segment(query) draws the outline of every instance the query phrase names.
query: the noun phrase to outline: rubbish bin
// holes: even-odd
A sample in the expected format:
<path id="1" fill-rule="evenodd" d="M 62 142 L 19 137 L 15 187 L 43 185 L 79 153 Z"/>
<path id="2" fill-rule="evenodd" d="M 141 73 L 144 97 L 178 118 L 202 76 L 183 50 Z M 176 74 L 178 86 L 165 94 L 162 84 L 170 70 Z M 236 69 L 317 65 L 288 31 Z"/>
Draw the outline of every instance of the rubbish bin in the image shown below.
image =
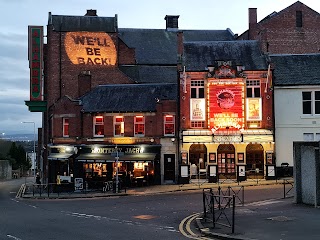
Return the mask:
<path id="1" fill-rule="evenodd" d="M 282 173 L 283 177 L 290 177 L 291 176 L 289 168 L 289 164 L 287 163 L 281 163 Z"/>

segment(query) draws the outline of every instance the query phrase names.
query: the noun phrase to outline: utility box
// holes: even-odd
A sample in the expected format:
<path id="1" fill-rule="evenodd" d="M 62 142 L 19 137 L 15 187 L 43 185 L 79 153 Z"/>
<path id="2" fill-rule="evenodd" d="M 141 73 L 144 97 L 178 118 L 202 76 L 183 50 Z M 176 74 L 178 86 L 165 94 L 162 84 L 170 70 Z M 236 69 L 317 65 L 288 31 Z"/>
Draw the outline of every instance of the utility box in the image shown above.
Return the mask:
<path id="1" fill-rule="evenodd" d="M 320 169 L 319 152 L 320 142 L 293 142 L 294 159 L 294 172 L 295 194 L 295 199 L 296 203 L 303 203 L 316 206 L 314 207 L 320 206 Z"/>

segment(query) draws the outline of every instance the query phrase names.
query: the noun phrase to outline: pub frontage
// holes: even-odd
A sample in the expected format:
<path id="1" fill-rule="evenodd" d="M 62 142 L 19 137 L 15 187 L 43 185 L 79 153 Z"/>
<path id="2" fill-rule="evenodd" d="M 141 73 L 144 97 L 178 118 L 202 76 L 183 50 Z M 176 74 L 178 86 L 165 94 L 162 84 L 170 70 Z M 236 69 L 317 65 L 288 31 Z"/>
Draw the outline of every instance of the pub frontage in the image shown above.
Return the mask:
<path id="1" fill-rule="evenodd" d="M 48 158 L 50 162 L 50 182 L 60 181 L 73 183 L 76 178 L 85 183 L 88 189 L 103 189 L 105 182 L 114 181 L 117 175 L 119 180 L 123 187 L 139 186 L 148 185 L 159 184 L 160 176 L 160 156 L 161 146 L 157 145 L 148 145 L 142 144 L 140 145 L 88 145 L 60 146 L 51 146 L 51 153 Z"/>

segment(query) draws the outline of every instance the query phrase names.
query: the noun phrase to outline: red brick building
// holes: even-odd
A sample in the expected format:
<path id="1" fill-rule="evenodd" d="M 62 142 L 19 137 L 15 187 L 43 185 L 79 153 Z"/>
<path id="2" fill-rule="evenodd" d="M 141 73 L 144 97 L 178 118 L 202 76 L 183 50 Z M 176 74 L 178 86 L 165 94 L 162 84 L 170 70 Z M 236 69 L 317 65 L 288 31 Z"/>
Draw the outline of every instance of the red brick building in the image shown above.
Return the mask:
<path id="1" fill-rule="evenodd" d="M 318 53 L 320 49 L 320 31 L 319 27 L 320 23 L 320 14 L 301 2 L 298 1 L 279 12 L 274 12 L 265 17 L 261 21 L 257 22 L 257 8 L 249 8 L 249 29 L 238 37 L 238 40 L 256 40 L 260 41 L 262 50 L 267 53 L 278 54 L 284 53 L 289 54 Z"/>
<path id="2" fill-rule="evenodd" d="M 182 137 L 181 150 L 182 164 L 191 165 L 191 175 L 208 176 L 211 181 L 215 181 L 219 178 L 230 178 L 242 180 L 248 175 L 271 178 L 275 177 L 274 144 L 273 93 L 270 85 L 272 77 L 268 67 L 267 56 L 261 52 L 258 41 L 213 41 L 211 42 L 190 42 L 184 43 L 183 56 L 184 60 L 182 64 L 185 70 L 180 74 L 180 126 Z"/>
<path id="3" fill-rule="evenodd" d="M 178 84 L 177 63 L 182 60 L 177 51 L 182 48 L 182 40 L 206 41 L 211 40 L 233 40 L 235 36 L 228 30 L 178 30 L 178 16 L 166 16 L 166 29 L 118 29 L 117 17 L 98 17 L 95 10 L 89 10 L 85 16 L 66 16 L 49 14 L 44 58 L 43 99 L 40 105 L 45 106 L 43 117 L 43 146 L 42 150 L 43 164 L 43 182 L 56 182 L 57 176 L 60 180 L 71 181 L 78 177 L 89 183 L 89 187 L 101 187 L 101 183 L 112 179 L 118 172 L 118 176 L 130 176 L 133 180 L 151 184 L 171 183 L 177 181 L 179 159 L 178 148 L 180 140 L 178 136 L 179 122 Z M 31 100 L 28 104 L 30 111 L 38 111 Z"/>

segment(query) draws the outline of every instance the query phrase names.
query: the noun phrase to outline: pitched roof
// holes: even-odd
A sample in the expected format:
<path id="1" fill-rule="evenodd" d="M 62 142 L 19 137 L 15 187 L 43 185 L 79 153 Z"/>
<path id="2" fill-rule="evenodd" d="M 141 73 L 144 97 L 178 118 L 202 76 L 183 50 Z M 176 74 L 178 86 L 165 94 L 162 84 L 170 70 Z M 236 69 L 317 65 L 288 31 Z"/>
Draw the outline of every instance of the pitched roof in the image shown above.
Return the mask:
<path id="1" fill-rule="evenodd" d="M 139 29 L 119 28 L 119 36 L 125 44 L 129 47 L 135 49 L 135 55 L 137 64 L 160 64 L 173 65 L 177 64 L 177 31 L 168 31 L 164 29 Z M 183 32 L 184 41 L 224 41 L 235 40 L 231 31 L 227 29 L 228 30 L 178 30 Z"/>
<path id="2" fill-rule="evenodd" d="M 320 54 L 275 54 L 270 56 L 270 58 L 274 68 L 273 73 L 273 83 L 275 86 L 304 85 L 313 85 L 320 84 Z"/>
<path id="3" fill-rule="evenodd" d="M 175 66 L 153 66 L 141 65 L 143 66 L 137 65 L 133 65 L 129 66 L 119 66 L 119 69 L 136 82 L 139 83 L 177 83 L 177 67 Z"/>
<path id="4" fill-rule="evenodd" d="M 266 58 L 261 51 L 259 47 L 258 41 L 212 41 L 210 42 L 186 42 L 184 45 L 184 55 L 183 57 L 185 66 L 187 71 L 205 71 L 208 66 L 214 65 L 215 61 L 227 61 L 232 60 L 237 65 L 245 66 L 245 70 L 262 70 L 267 68 Z"/>
<path id="5" fill-rule="evenodd" d="M 120 84 L 118 85 L 102 85 L 95 88 L 80 98 L 83 108 L 83 112 L 155 112 L 157 103 L 162 100 L 177 100 L 177 84 Z"/>
<path id="6" fill-rule="evenodd" d="M 53 15 L 49 13 L 48 25 L 52 25 L 54 31 L 70 32 L 75 31 L 108 32 L 117 32 L 117 17 L 110 17 L 88 16 L 75 16 L 57 15 Z"/>

